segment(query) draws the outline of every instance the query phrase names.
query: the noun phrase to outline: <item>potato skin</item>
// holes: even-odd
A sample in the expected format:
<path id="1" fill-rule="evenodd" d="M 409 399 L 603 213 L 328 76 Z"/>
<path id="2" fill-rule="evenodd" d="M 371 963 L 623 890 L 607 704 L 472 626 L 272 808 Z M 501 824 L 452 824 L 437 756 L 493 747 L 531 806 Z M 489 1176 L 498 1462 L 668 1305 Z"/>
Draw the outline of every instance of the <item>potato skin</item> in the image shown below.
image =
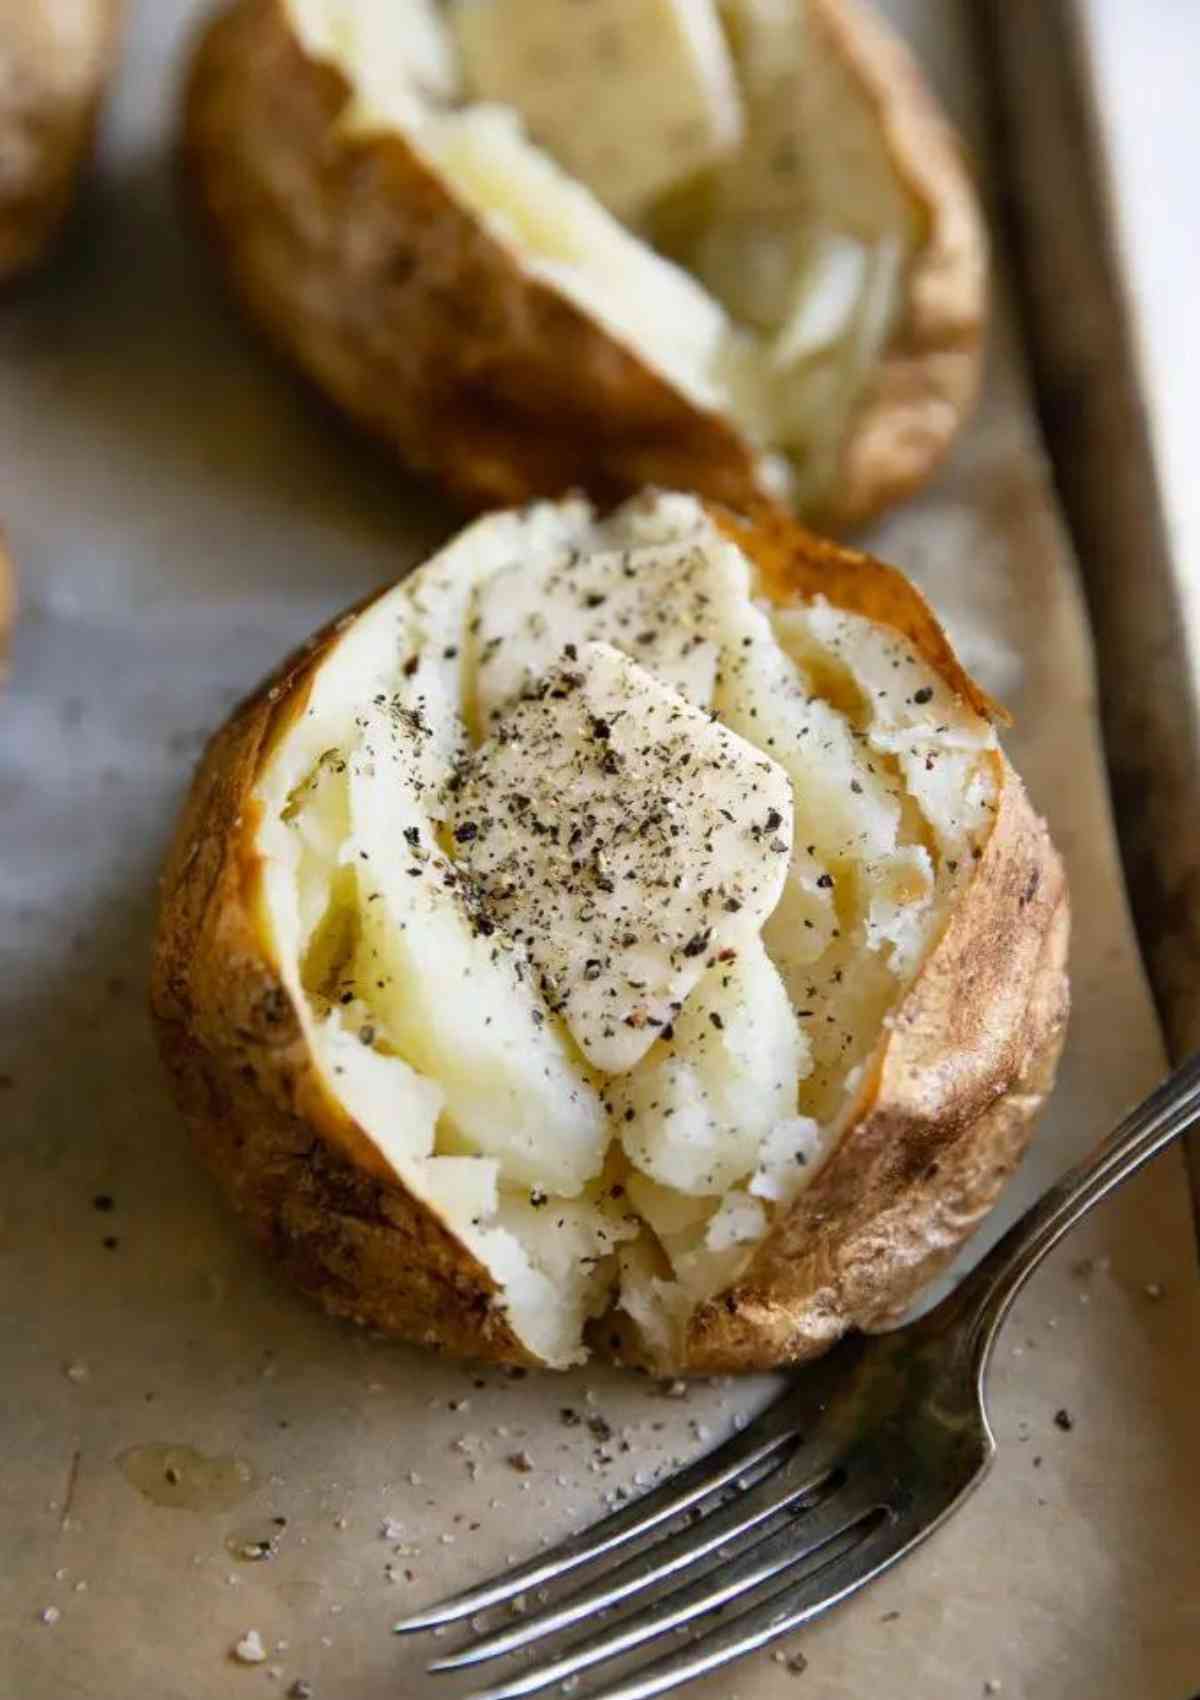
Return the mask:
<path id="1" fill-rule="evenodd" d="M 124 0 L 0 0 L 0 283 L 16 277 L 33 267 L 51 246 L 69 210 L 82 166 L 91 146 L 99 104 L 114 57 Z"/>
<path id="2" fill-rule="evenodd" d="M 762 1369 L 815 1357 L 849 1329 L 887 1322 L 965 1240 L 1000 1192 L 1030 1138 L 1033 1117 L 1050 1086 L 1066 1023 L 1067 894 L 1061 864 L 1014 771 L 997 751 L 998 802 L 992 830 L 955 910 L 870 1062 L 855 1110 L 825 1166 L 771 1232 L 738 1282 L 695 1313 L 681 1362 L 652 1366 L 681 1374 Z M 354 610 L 318 636 L 240 707 L 207 747 L 179 823 L 164 874 L 150 999 L 161 1051 L 195 1143 L 253 1231 L 297 1282 L 331 1311 L 458 1355 L 536 1364 L 508 1326 L 492 1277 L 382 1162 L 374 1146 L 321 1086 L 269 944 L 262 907 L 254 784 L 278 738 L 303 710 L 312 678 Z M 748 522 L 714 509 L 715 517 L 758 563 L 765 591 L 780 603 L 814 594 L 902 629 L 954 689 L 984 706 L 919 593 L 891 568 L 819 540 L 777 512 Z M 640 1346 L 620 1324 L 598 1330 L 600 1351 L 640 1362 Z"/>
<path id="3" fill-rule="evenodd" d="M 237 0 L 200 38 L 188 81 L 183 134 L 184 185 L 238 298 L 275 345 L 350 417 L 473 509 L 584 488 L 603 502 L 647 485 L 687 488 L 743 510 L 763 498 L 755 453 L 728 421 L 691 403 L 552 287 L 529 278 L 397 134 L 354 138 L 333 129 L 350 89 L 339 72 L 308 57 L 291 32 L 279 0 Z M 830 530 L 859 523 L 920 485 L 940 459 L 974 398 L 980 368 L 986 289 L 985 237 L 956 147 L 910 57 L 891 32 L 849 0 L 811 0 L 816 18 L 876 105 L 900 173 L 926 214 L 927 237 L 912 266 L 906 311 L 846 438 L 837 489 L 819 519 Z"/>

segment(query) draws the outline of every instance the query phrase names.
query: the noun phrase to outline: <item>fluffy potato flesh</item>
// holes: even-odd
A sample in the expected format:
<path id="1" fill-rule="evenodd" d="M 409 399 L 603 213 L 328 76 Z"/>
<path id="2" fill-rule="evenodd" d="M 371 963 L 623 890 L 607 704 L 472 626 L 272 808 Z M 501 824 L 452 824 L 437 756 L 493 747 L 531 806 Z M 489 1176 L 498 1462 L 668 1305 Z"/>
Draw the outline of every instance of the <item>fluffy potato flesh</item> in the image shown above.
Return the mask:
<path id="1" fill-rule="evenodd" d="M 308 54 L 338 66 L 353 90 L 343 121 L 357 131 L 398 129 L 456 199 L 514 255 L 527 274 L 555 288 L 678 390 L 692 406 L 729 418 L 758 452 L 763 486 L 815 510 L 829 497 L 856 405 L 902 310 L 906 266 L 920 239 L 924 214 L 895 166 L 879 113 L 806 0 L 590 0 L 586 9 L 558 0 L 411 0 L 283 0 L 298 37 Z"/>
<path id="2" fill-rule="evenodd" d="M 582 501 L 546 504 L 483 519 L 340 630 L 257 782 L 259 853 L 268 935 L 325 1089 L 352 1115 L 386 1165 L 492 1273 L 515 1335 L 547 1364 L 578 1362 L 588 1320 L 620 1305 L 666 1359 L 695 1307 L 739 1275 L 774 1222 L 818 1171 L 851 1110 L 856 1085 L 894 1010 L 936 939 L 987 828 L 997 783 L 992 730 L 894 630 L 818 601 L 781 609 L 759 599 L 752 565 L 691 497 L 654 494 L 600 521 Z"/>

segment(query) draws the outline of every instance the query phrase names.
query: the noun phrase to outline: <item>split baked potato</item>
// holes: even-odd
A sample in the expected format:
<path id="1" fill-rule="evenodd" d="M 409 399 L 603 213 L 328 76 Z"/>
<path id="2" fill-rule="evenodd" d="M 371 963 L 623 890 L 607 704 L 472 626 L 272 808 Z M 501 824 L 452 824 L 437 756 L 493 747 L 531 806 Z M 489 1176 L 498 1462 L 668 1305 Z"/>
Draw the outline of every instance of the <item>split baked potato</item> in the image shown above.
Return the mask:
<path id="1" fill-rule="evenodd" d="M 855 525 L 918 487 L 943 455 L 977 392 L 985 315 L 986 247 L 981 216 L 955 140 L 901 41 L 858 0 L 485 0 L 237 0 L 202 35 L 189 77 L 184 125 L 184 181 L 238 297 L 274 343 L 350 417 L 473 507 L 506 504 L 581 487 L 606 500 L 650 484 L 685 487 L 744 510 L 768 493 L 829 530 Z"/>
<path id="2" fill-rule="evenodd" d="M 580 497 L 480 518 L 416 573 L 333 623 L 238 709 L 203 756 L 165 868 L 151 997 L 162 1053 L 195 1141 L 259 1239 L 331 1311 L 462 1355 L 561 1368 L 595 1350 L 674 1373 L 744 1370 L 804 1361 L 845 1333 L 891 1321 L 979 1223 L 1016 1165 L 1054 1071 L 1066 1015 L 1067 898 L 1060 861 L 997 741 L 993 706 L 963 671 L 921 595 L 895 570 L 816 539 L 777 510 L 751 522 L 690 495 L 645 492 L 603 519 Z"/>
<path id="3" fill-rule="evenodd" d="M 115 53 L 124 0 L 0 0 L 0 282 L 25 272 L 41 258 L 57 234 L 70 207 L 79 175 L 90 152 L 98 109 Z"/>

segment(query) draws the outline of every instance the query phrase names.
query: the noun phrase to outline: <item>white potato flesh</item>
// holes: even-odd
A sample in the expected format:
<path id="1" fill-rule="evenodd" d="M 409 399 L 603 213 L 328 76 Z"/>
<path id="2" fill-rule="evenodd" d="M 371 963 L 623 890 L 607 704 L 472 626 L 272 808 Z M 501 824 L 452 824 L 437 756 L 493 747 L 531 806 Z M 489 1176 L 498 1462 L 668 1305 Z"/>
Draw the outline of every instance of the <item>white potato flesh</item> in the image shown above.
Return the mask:
<path id="1" fill-rule="evenodd" d="M 285 0 L 298 39 L 312 56 L 340 65 L 356 95 L 349 120 L 387 120 L 401 127 L 420 120 L 429 101 L 448 101 L 459 92 L 460 76 L 455 48 L 445 31 L 436 0 Z"/>
<path id="2" fill-rule="evenodd" d="M 757 1168 L 747 1187 L 750 1194 L 777 1204 L 789 1202 L 810 1178 L 809 1171 L 819 1165 L 824 1141 L 821 1125 L 813 1117 L 796 1116 L 782 1119 L 775 1124 L 760 1146 Z"/>
<path id="3" fill-rule="evenodd" d="M 719 1199 L 681 1191 L 669 1185 L 661 1185 L 639 1169 L 633 1167 L 628 1174 L 625 1185 L 632 1207 L 664 1246 L 684 1236 L 694 1236 L 694 1231 L 703 1227 L 718 1207 Z"/>
<path id="4" fill-rule="evenodd" d="M 351 854 L 361 859 L 360 888 L 369 886 L 360 905 L 362 936 L 356 978 L 383 1016 L 389 1040 L 404 1057 L 443 1086 L 446 1119 L 458 1146 L 495 1157 L 505 1178 L 573 1196 L 600 1169 L 607 1142 L 607 1124 L 595 1086 L 577 1062 L 520 958 L 497 947 L 465 903 L 460 879 L 437 847 L 430 816 L 406 784 L 405 759 L 413 737 L 407 726 L 390 724 L 380 716 L 370 727 L 363 754 L 351 758 Z"/>
<path id="5" fill-rule="evenodd" d="M 800 0 L 606 0 L 456 0 L 446 12 L 426 0 L 283 0 L 307 52 L 341 69 L 353 91 L 343 122 L 355 130 L 399 129 L 450 191 L 529 272 L 583 310 L 697 407 L 728 416 L 760 453 L 762 476 L 777 493 L 816 503 L 828 493 L 852 411 L 901 312 L 907 261 L 917 245 L 922 214 L 895 168 L 882 117 Z"/>
<path id="6" fill-rule="evenodd" d="M 722 722 L 768 751 L 790 776 L 797 805 L 795 845 L 827 866 L 845 858 L 875 858 L 895 848 L 900 819 L 899 783 L 865 750 L 845 712 L 819 695 L 815 684 L 778 645 L 771 621 L 762 614 L 724 667 L 713 705 Z M 819 875 L 828 885 L 831 875 Z"/>
<path id="7" fill-rule="evenodd" d="M 412 143 L 457 197 L 515 257 L 530 275 L 552 286 L 610 332 L 617 341 L 632 348 L 698 407 L 720 410 L 727 404 L 719 369 L 733 329 L 720 303 L 684 270 L 661 256 L 608 213 L 589 191 L 528 140 L 515 113 L 503 106 L 477 106 L 454 112 L 430 114 L 410 136 Z"/>
<path id="8" fill-rule="evenodd" d="M 942 677 L 933 673 L 905 636 L 856 614 L 836 608 L 819 596 L 803 607 L 781 610 L 772 622 L 783 649 L 801 663 L 819 657 L 824 667 L 840 666 L 870 709 L 867 737 L 876 750 L 899 752 L 918 742 L 935 741 L 942 747 L 977 749 L 994 747 L 994 736 L 987 724 L 965 705 Z"/>
<path id="9" fill-rule="evenodd" d="M 630 1070 L 671 1023 L 707 967 L 754 938 L 781 893 L 791 835 L 791 804 L 786 777 L 776 764 L 606 644 L 583 644 L 566 670 L 554 669 L 501 717 L 492 736 L 459 768 L 453 789 L 451 831 L 495 921 L 527 950 L 575 1041 L 594 1068 L 615 1075 Z"/>
<path id="10" fill-rule="evenodd" d="M 551 1365 L 581 1361 L 586 1324 L 617 1303 L 636 1321 L 650 1350 L 672 1355 L 694 1307 L 740 1275 L 775 1218 L 818 1171 L 891 1010 L 920 967 L 989 821 L 995 797 L 992 730 L 895 633 L 816 601 L 794 610 L 760 606 L 751 565 L 690 496 L 647 494 L 600 522 L 582 500 L 538 505 L 481 520 L 336 634 L 258 784 L 266 925 L 322 1080 L 408 1190 L 426 1203 L 492 1275 L 511 1326 L 529 1349 Z M 704 644 L 704 669 L 671 645 L 680 624 Z M 653 644 L 636 628 L 668 609 Z M 495 638 L 506 664 L 490 671 L 485 652 Z"/>
<path id="11" fill-rule="evenodd" d="M 432 1076 L 422 1074 L 400 1057 L 380 1050 L 374 1043 L 373 1021 L 368 1007 L 360 1003 L 352 1014 L 361 1022 L 357 1032 L 331 1013 L 321 1025 L 320 1051 L 336 1079 L 340 1102 L 396 1170 L 432 1155 L 445 1095 L 442 1087 Z M 372 1033 L 371 1041 L 363 1042 L 362 1033 Z"/>
<path id="12" fill-rule="evenodd" d="M 659 1039 L 637 1067 L 611 1085 L 608 1096 L 625 1151 L 638 1172 L 674 1192 L 704 1197 L 722 1194 L 757 1167 L 760 1147 L 777 1121 L 795 1115 L 798 1083 L 810 1070 L 809 1048 L 779 975 L 757 937 L 731 961 L 714 965 L 687 1000 L 670 1038 Z"/>
<path id="13" fill-rule="evenodd" d="M 564 6 L 561 0 L 451 0 L 449 18 L 470 97 L 521 111 L 534 137 L 621 219 L 636 219 L 657 196 L 732 152 L 741 140 L 741 105 L 729 50 L 719 23 L 714 0 L 589 0 L 586 6 Z"/>
<path id="14" fill-rule="evenodd" d="M 825 235 L 815 245 L 815 252 L 798 279 L 792 275 L 789 302 L 771 348 L 772 364 L 786 368 L 823 354 L 838 344 L 851 330 L 864 291 L 869 254 L 863 244 L 847 236 Z"/>

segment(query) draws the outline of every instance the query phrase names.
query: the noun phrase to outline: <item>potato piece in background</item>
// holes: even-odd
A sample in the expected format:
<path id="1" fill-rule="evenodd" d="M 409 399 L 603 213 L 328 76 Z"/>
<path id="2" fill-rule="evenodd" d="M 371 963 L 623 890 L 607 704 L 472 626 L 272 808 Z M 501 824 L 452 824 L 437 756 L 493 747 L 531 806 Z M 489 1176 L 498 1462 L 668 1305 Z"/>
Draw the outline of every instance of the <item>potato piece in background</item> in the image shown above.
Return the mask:
<path id="1" fill-rule="evenodd" d="M 735 146 L 690 170 L 654 140 L 664 99 L 697 97 L 705 148 L 715 140 L 717 102 L 668 55 L 660 66 L 638 33 L 617 33 L 630 66 L 608 86 L 595 56 L 571 59 L 579 18 L 649 15 L 678 27 L 684 14 L 666 0 L 598 0 L 585 6 L 538 1 L 538 40 L 549 18 L 567 73 L 528 78 L 500 42 L 475 100 L 452 38 L 428 4 L 381 11 L 368 0 L 238 0 L 201 38 L 188 83 L 184 124 L 185 182 L 235 290 L 263 329 L 352 418 L 475 508 L 583 488 L 603 500 L 648 485 L 689 488 L 743 510 L 777 499 L 830 529 L 857 525 L 921 486 L 942 457 L 971 407 L 981 371 L 987 264 L 984 222 L 954 137 L 901 41 L 861 0 L 730 0 L 722 9 L 743 123 Z M 649 175 L 614 192 L 571 150 L 617 139 Z M 483 32 L 510 18 L 506 0 L 472 0 L 462 15 Z M 637 200 L 661 166 L 660 191 L 619 218 L 587 185 L 588 170 L 607 196 Z M 688 0 L 690 27 L 711 16 L 710 0 Z M 617 94 L 633 108 L 615 123 L 607 115 Z M 652 94 L 631 100 L 649 76 Z"/>
<path id="2" fill-rule="evenodd" d="M 80 174 L 91 147 L 100 103 L 115 56 L 124 0 L 0 0 L 0 281 L 17 276 L 36 264 L 55 238 L 69 210 Z"/>

